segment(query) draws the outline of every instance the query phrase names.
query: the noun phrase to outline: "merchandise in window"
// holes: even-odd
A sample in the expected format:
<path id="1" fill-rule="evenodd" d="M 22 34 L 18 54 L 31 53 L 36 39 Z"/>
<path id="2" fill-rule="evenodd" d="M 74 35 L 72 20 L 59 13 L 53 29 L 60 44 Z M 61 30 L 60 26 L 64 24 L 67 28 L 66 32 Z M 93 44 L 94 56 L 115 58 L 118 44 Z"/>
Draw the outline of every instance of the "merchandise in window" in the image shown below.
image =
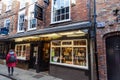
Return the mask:
<path id="1" fill-rule="evenodd" d="M 82 68 L 86 68 L 87 70 L 88 66 L 88 61 L 87 46 L 87 40 L 85 39 L 78 39 L 76 40 L 56 40 L 51 42 L 51 63 L 62 65 L 69 66 L 77 67 Z"/>
<path id="2" fill-rule="evenodd" d="M 74 65 L 79 65 L 86 66 L 86 47 L 74 47 L 73 50 L 74 55 L 73 53 L 74 57 L 73 59 L 75 59 L 73 61 Z"/>
<path id="3" fill-rule="evenodd" d="M 62 50 L 62 56 L 61 54 L 62 58 L 62 63 L 71 64 L 72 64 L 72 47 L 63 47 Z"/>
<path id="4" fill-rule="evenodd" d="M 52 58 L 51 56 L 52 59 L 52 62 L 60 62 L 60 47 L 53 47 L 51 53 Z"/>
<path id="5" fill-rule="evenodd" d="M 15 46 L 15 50 L 17 55 L 17 58 L 23 60 L 29 60 L 30 52 L 30 45 L 28 44 L 19 44 Z"/>
<path id="6" fill-rule="evenodd" d="M 55 22 L 65 21 L 70 19 L 70 0 L 53 0 L 52 11 L 52 20 L 53 24 Z"/>

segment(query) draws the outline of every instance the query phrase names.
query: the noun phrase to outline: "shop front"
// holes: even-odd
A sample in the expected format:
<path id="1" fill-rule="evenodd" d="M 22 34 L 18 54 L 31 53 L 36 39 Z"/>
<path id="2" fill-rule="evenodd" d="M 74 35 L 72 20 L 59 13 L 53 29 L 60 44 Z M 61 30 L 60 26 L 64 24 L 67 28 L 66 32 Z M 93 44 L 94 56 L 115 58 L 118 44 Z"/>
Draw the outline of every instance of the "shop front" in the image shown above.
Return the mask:
<path id="1" fill-rule="evenodd" d="M 15 41 L 15 51 L 17 55 L 18 62 L 17 67 L 19 67 L 25 69 L 33 69 L 37 71 L 35 72 L 46 71 L 44 70 L 49 70 L 49 64 L 48 66 L 49 62 L 49 56 L 50 46 L 50 42 L 49 40 L 45 40 L 45 37 L 43 42 L 43 40 L 40 40 L 43 38 L 28 38 L 24 39 L 26 38 L 23 38 L 19 39 L 21 38 L 16 38 Z"/>
<path id="2" fill-rule="evenodd" d="M 43 29 L 37 31 L 27 32 L 23 33 L 25 34 L 17 34 L 13 36 L 10 37 L 15 40 L 15 49 L 21 66 L 24 67 L 26 67 L 22 64 L 27 65 L 27 69 L 36 69 L 36 72 L 40 72 L 43 71 L 48 70 L 50 75 L 54 75 L 53 76 L 62 78 L 66 80 L 78 80 L 82 78 L 82 80 L 90 80 L 91 73 L 90 46 L 89 29 L 91 25 L 90 22 L 82 22 L 84 23 L 79 23 L 56 27 Z"/>

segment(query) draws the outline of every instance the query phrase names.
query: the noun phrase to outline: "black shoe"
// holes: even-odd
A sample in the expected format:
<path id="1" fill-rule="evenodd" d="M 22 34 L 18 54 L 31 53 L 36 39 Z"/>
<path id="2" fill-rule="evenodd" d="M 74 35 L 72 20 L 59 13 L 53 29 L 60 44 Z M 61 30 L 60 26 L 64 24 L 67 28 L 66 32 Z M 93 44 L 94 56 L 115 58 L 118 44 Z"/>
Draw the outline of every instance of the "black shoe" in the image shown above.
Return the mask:
<path id="1" fill-rule="evenodd" d="M 7 75 L 10 76 L 10 73 Z"/>
<path id="2" fill-rule="evenodd" d="M 10 75 L 13 76 L 13 73 Z"/>

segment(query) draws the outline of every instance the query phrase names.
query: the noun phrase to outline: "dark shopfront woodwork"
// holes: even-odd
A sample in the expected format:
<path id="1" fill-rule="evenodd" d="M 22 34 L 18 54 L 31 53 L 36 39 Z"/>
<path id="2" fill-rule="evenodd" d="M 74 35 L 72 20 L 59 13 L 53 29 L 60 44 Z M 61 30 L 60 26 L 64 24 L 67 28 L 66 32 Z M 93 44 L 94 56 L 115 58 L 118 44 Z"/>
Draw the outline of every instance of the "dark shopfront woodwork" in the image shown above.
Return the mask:
<path id="1" fill-rule="evenodd" d="M 29 68 L 36 69 L 36 72 L 44 71 L 49 69 L 49 56 L 50 52 L 49 54 L 50 50 L 50 42 L 42 41 L 38 42 L 31 43 L 31 49 L 30 53 L 31 51 L 30 55 L 31 53 L 30 57 L 30 61 Z"/>
<path id="2" fill-rule="evenodd" d="M 120 35 L 118 36 L 111 37 L 106 39 L 106 49 L 107 63 L 107 70 L 108 80 L 120 80 Z"/>

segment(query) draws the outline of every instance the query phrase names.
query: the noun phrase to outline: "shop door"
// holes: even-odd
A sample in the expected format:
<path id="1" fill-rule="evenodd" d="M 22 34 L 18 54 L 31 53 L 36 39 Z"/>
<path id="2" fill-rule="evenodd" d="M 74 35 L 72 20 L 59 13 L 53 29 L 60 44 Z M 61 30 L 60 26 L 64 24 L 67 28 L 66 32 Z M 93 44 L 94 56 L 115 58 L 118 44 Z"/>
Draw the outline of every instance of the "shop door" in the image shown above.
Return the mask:
<path id="1" fill-rule="evenodd" d="M 43 45 L 42 52 L 42 56 L 41 60 L 42 58 L 41 63 L 41 68 L 40 66 L 41 70 L 41 71 L 45 71 L 49 69 L 49 65 L 50 55 L 50 43 L 48 42 L 44 42 Z"/>
<path id="2" fill-rule="evenodd" d="M 115 36 L 113 37 L 107 38 L 106 41 L 106 49 L 107 63 L 107 70 L 108 80 L 120 80 L 120 36 Z"/>
<path id="3" fill-rule="evenodd" d="M 37 64 L 38 60 L 38 46 L 34 46 L 33 44 L 31 52 L 31 54 L 30 64 L 30 68 L 36 69 Z"/>

